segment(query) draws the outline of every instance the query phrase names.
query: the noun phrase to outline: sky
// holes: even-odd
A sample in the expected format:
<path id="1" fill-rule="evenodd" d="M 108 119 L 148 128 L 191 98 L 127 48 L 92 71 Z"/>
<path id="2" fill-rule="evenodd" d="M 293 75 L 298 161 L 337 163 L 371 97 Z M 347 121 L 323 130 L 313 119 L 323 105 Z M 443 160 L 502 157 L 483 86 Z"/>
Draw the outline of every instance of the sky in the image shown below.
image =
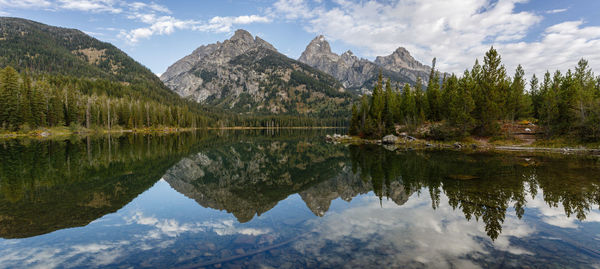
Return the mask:
<path id="1" fill-rule="evenodd" d="M 282 53 L 296 60 L 311 40 L 318 35 L 324 35 L 330 43 L 333 51 L 340 54 L 348 50 L 360 57 L 369 59 L 390 54 L 399 47 L 406 47 L 418 61 L 429 65 L 435 56 L 438 70 L 459 74 L 472 67 L 476 57 L 481 61 L 486 51 L 492 46 L 498 50 L 510 75 L 520 63 L 528 75 L 535 73 L 539 76 L 548 70 L 566 70 L 574 67 L 581 58 L 587 59 L 594 70 L 600 71 L 600 0 L 378 0 L 189 0 L 179 1 L 153 0 L 0 0 L 0 16 L 20 17 L 51 25 L 79 29 L 100 40 L 112 43 L 157 74 L 163 73 L 168 66 L 200 46 L 228 39 L 236 29 L 245 29 L 271 43 Z"/>

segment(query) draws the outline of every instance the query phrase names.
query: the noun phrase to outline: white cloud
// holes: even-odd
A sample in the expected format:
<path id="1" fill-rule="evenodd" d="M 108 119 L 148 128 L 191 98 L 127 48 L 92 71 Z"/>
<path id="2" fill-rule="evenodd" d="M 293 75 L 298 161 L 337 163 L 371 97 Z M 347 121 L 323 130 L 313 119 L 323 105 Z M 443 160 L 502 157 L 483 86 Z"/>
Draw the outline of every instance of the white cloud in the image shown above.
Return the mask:
<path id="1" fill-rule="evenodd" d="M 448 199 L 444 194 L 441 198 L 440 207 L 435 210 L 431 209 L 430 197 L 414 195 L 402 206 L 396 205 L 393 201 L 385 200 L 381 204 L 376 196 L 359 196 L 352 202 L 362 204 L 339 212 L 331 212 L 322 218 L 309 221 L 313 231 L 294 243 L 294 248 L 307 256 L 332 257 L 353 253 L 344 263 L 348 267 L 360 268 L 377 266 L 395 268 L 402 267 L 408 264 L 419 264 L 424 267 L 441 268 L 455 267 L 460 268 L 479 268 L 480 266 L 472 262 L 469 257 L 489 254 L 490 246 L 497 250 L 509 252 L 516 255 L 532 255 L 529 251 L 517 247 L 511 244 L 511 239 L 527 237 L 535 233 L 535 229 L 513 215 L 507 216 L 503 224 L 502 233 L 494 242 L 487 237 L 484 222 L 465 219 L 464 214 L 448 205 Z M 386 259 L 378 259 L 381 249 L 387 253 Z M 357 252 L 352 248 L 360 245 L 361 251 Z"/>
<path id="2" fill-rule="evenodd" d="M 220 33 L 225 33 L 233 31 L 233 27 L 237 25 L 245 25 L 255 23 L 266 23 L 271 22 L 270 17 L 257 15 L 225 16 L 216 16 L 207 21 L 192 20 L 192 19 L 185 20 L 177 18 L 172 15 L 172 11 L 168 7 L 152 2 L 129 2 L 121 0 L 0 0 L 0 8 L 32 8 L 52 10 L 56 11 L 63 10 L 70 10 L 94 13 L 104 13 L 121 14 L 125 15 L 128 19 L 133 20 L 145 25 L 145 26 L 127 30 L 123 29 L 119 30 L 118 37 L 127 40 L 130 44 L 134 44 L 143 39 L 147 39 L 155 35 L 168 35 L 178 30 L 189 30 Z M 8 15 L 6 11 L 0 10 L 0 15 Z M 112 28 L 107 30 L 116 30 Z"/>
<path id="3" fill-rule="evenodd" d="M 45 0 L 0 0 L 0 8 L 2 7 L 23 8 L 33 8 L 31 7 L 40 8 L 48 7 L 52 4 L 49 1 Z"/>
<path id="4" fill-rule="evenodd" d="M 279 0 L 274 4 L 273 9 L 269 9 L 269 13 L 275 13 L 273 12 L 283 13 L 286 18 L 290 19 L 305 18 L 309 18 L 315 15 L 311 9 L 306 1 L 302 0 Z"/>
<path id="5" fill-rule="evenodd" d="M 163 13 L 171 14 L 172 12 L 165 6 L 154 3 L 146 4 L 148 3 L 140 2 L 134 2 L 129 4 L 128 4 L 132 9 L 137 11 L 138 10 L 149 9 L 156 12 Z"/>
<path id="6" fill-rule="evenodd" d="M 74 10 L 97 13 L 102 12 L 119 13 L 123 12 L 123 8 L 117 7 L 117 2 L 114 0 L 59 0 L 57 4 L 62 9 Z"/>
<path id="7" fill-rule="evenodd" d="M 579 58 L 585 57 L 596 70 L 600 70 L 600 54 L 596 53 L 599 43 L 600 35 L 595 27 L 586 26 L 581 22 L 564 22 L 550 27 L 535 41 L 526 42 L 524 39 L 536 25 L 543 21 L 543 16 L 533 11 L 517 11 L 516 5 L 529 1 L 525 0 L 437 0 L 419 1 L 415 0 L 363 1 L 337 0 L 327 7 L 310 0 L 278 0 L 270 10 L 272 15 L 287 20 L 294 19 L 303 24 L 307 31 L 315 34 L 323 34 L 333 40 L 340 40 L 349 45 L 360 48 L 365 56 L 388 55 L 400 46 L 406 47 L 420 62 L 429 63 L 433 57 L 437 57 L 440 70 L 459 73 L 472 66 L 476 58 L 481 59 L 483 55 L 492 45 L 499 50 L 510 73 L 520 62 L 528 72 L 542 73 L 548 68 L 565 70 L 575 65 Z"/>
<path id="8" fill-rule="evenodd" d="M 545 12 L 548 14 L 553 14 L 566 12 L 569 9 L 565 8 L 563 9 L 559 9 L 549 10 Z"/>
<path id="9" fill-rule="evenodd" d="M 544 195 L 543 190 L 539 189 L 536 197 L 527 199 L 527 208 L 536 209 L 540 212 L 537 215 L 541 221 L 550 225 L 562 228 L 570 228 L 574 229 L 579 228 L 581 223 L 600 222 L 600 213 L 596 210 L 586 210 L 586 218 L 583 220 L 578 220 L 574 214 L 568 217 L 567 217 L 564 206 L 562 202 L 552 205 L 550 205 L 544 201 Z"/>
<path id="10" fill-rule="evenodd" d="M 251 15 L 249 16 L 227 17 L 223 17 L 217 16 L 212 18 L 208 23 L 198 26 L 193 29 L 203 31 L 222 32 L 231 32 L 234 25 L 244 25 L 254 23 L 267 23 L 271 21 L 270 18 L 256 15 Z"/>
<path id="11" fill-rule="evenodd" d="M 132 44 L 137 42 L 142 39 L 146 39 L 154 35 L 161 35 L 170 34 L 177 30 L 186 29 L 190 29 L 199 24 L 199 21 L 189 20 L 180 20 L 170 16 L 162 16 L 158 17 L 153 14 L 136 14 L 129 17 L 134 18 L 145 24 L 149 24 L 149 26 L 126 31 L 122 30 L 118 37 L 126 39 Z"/>
<path id="12" fill-rule="evenodd" d="M 121 31 L 119 37 L 123 38 L 132 44 L 138 43 L 141 39 L 147 39 L 154 35 L 167 35 L 172 33 L 176 30 L 191 30 L 207 32 L 226 33 L 232 31 L 235 25 L 244 25 L 254 23 L 266 23 L 271 21 L 268 17 L 253 15 L 248 15 L 233 17 L 222 17 L 218 16 L 214 17 L 207 22 L 203 22 L 195 20 L 180 20 L 171 16 L 162 16 L 158 17 L 154 14 L 142 13 L 137 13 L 129 16 L 129 18 L 138 20 L 150 26 L 143 27 L 128 31 Z"/>

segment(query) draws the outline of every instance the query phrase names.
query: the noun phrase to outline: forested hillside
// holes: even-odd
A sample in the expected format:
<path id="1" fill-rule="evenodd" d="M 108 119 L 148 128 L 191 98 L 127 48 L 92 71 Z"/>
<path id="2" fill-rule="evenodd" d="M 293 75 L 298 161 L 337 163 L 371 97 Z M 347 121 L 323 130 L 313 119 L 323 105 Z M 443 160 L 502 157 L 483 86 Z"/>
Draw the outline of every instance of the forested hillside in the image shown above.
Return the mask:
<path id="1" fill-rule="evenodd" d="M 91 37 L 78 30 L 55 27 L 19 18 L 0 18 L 0 65 L 3 69 L 0 75 L 0 128 L 11 131 L 27 131 L 34 128 L 62 126 L 110 129 L 122 128 L 194 127 L 205 126 L 210 122 L 197 104 L 183 99 L 172 92 L 148 69 L 141 65 L 114 46 Z"/>
<path id="2" fill-rule="evenodd" d="M 50 26 L 25 19 L 0 17 L 0 48 L 2 52 L 0 56 L 0 67 L 11 66 L 20 72 L 28 71 L 33 75 L 40 74 L 47 74 L 102 79 L 107 79 L 113 81 L 118 81 L 131 86 L 132 92 L 127 94 L 156 99 L 166 99 L 177 100 L 177 96 L 170 91 L 161 83 L 159 78 L 148 69 L 131 58 L 112 44 L 100 41 L 78 30 Z"/>
<path id="3" fill-rule="evenodd" d="M 485 55 L 483 66 L 477 61 L 471 70 L 466 70 L 462 76 L 451 75 L 443 78 L 440 85 L 439 74 L 433 68 L 425 91 L 420 83 L 413 88 L 406 84 L 403 89 L 392 89 L 389 80 L 385 87 L 381 74 L 372 96 L 363 96 L 360 105 L 353 105 L 350 134 L 365 137 L 380 138 L 384 135 L 396 132 L 396 127 L 412 133 L 417 133 L 425 127 L 429 130 L 423 135 L 433 139 L 459 139 L 470 135 L 485 136 L 494 136 L 501 135 L 501 124 L 523 120 L 539 123 L 546 137 L 567 137 L 576 141 L 600 141 L 600 77 L 595 77 L 586 60 L 580 60 L 574 71 L 569 70 L 563 75 L 559 70 L 552 75 L 547 71 L 541 84 L 535 74 L 527 84 L 524 69 L 519 65 L 516 69 L 514 75 L 509 77 L 497 51 L 492 47 Z"/>

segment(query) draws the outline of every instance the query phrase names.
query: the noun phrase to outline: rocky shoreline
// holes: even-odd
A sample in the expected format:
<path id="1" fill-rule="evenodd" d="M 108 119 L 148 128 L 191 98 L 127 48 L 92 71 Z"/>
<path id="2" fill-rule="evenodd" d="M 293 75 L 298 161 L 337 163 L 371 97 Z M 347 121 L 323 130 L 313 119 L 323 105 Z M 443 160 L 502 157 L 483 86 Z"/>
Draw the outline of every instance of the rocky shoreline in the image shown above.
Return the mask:
<path id="1" fill-rule="evenodd" d="M 600 149 L 596 148 L 578 148 L 562 147 L 558 148 L 523 146 L 514 145 L 508 146 L 498 146 L 488 144 L 484 145 L 476 143 L 448 142 L 442 142 L 418 139 L 414 137 L 404 134 L 400 134 L 399 136 L 391 135 L 384 136 L 382 139 L 366 139 L 345 135 L 335 134 L 325 136 L 326 142 L 331 143 L 351 144 L 355 145 L 368 144 L 373 144 L 380 145 L 387 149 L 392 151 L 399 150 L 449 150 L 472 151 L 486 151 L 509 152 L 553 153 L 553 154 L 576 155 L 585 155 L 589 156 L 600 157 Z"/>

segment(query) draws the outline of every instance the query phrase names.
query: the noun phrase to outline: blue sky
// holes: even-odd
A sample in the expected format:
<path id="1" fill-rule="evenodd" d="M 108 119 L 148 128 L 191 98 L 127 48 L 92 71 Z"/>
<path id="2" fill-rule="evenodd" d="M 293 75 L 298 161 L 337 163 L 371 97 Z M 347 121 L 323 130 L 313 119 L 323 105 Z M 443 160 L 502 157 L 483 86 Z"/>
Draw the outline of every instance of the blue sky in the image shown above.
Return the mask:
<path id="1" fill-rule="evenodd" d="M 436 56 L 440 70 L 460 73 L 466 68 L 470 68 L 476 58 L 481 59 L 484 52 L 492 45 L 498 48 L 508 69 L 513 70 L 520 62 L 528 74 L 572 68 L 581 57 L 586 58 L 596 70 L 600 69 L 600 1 L 596 0 L 421 0 L 240 0 L 156 1 L 132 0 L 0 0 L 0 15 L 26 18 L 48 24 L 79 29 L 101 40 L 113 43 L 157 74 L 164 72 L 168 66 L 201 45 L 228 39 L 236 29 L 243 28 L 273 44 L 279 51 L 293 58 L 298 58 L 308 43 L 318 34 L 324 34 L 330 42 L 334 51 L 340 53 L 350 49 L 360 57 L 371 59 L 379 55 L 388 55 L 400 46 L 407 48 L 416 59 L 428 64 Z"/>

